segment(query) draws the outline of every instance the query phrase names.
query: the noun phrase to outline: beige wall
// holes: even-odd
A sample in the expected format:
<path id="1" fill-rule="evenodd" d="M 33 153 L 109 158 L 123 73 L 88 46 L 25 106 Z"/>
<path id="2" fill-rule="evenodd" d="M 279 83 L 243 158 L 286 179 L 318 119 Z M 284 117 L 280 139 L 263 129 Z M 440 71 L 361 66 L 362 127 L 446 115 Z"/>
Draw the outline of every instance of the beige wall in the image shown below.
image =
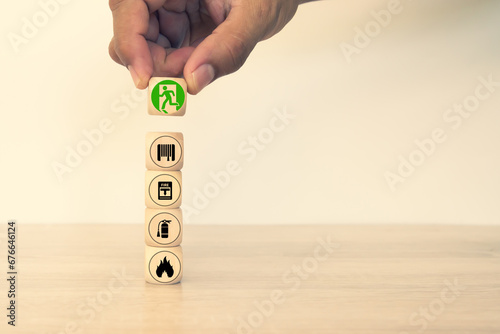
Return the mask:
<path id="1" fill-rule="evenodd" d="M 480 102 L 474 95 L 482 77 L 500 81 L 500 6 L 498 1 L 403 1 L 402 13 L 394 15 L 390 23 L 348 62 L 339 45 L 353 43 L 356 26 L 362 29 L 373 20 L 369 11 L 386 7 L 387 1 L 326 1 L 302 6 L 293 22 L 274 38 L 259 45 L 242 70 L 213 84 L 200 95 L 189 97 L 187 116 L 178 119 L 147 116 L 145 100 L 135 95 L 128 73 L 107 57 L 107 44 L 111 34 L 111 22 L 106 1 L 69 1 L 15 53 L 8 39 L 8 33 L 20 33 L 23 16 L 31 19 L 41 8 L 37 1 L 5 1 L 0 12 L 2 62 L 0 134 L 0 222 L 13 217 L 20 222 L 118 222 L 143 223 L 144 195 L 144 138 L 147 131 L 183 131 L 187 143 L 184 173 L 184 209 L 199 208 L 195 214 L 188 213 L 190 223 L 256 224 L 273 223 L 441 223 L 500 224 L 500 198 L 500 86 L 492 93 L 479 88 Z M 64 163 L 68 149 L 84 148 L 85 132 L 96 128 L 107 118 L 113 125 L 110 133 L 60 181 L 53 170 L 54 162 Z M 233 159 L 240 165 L 239 175 L 231 176 L 229 183 L 204 203 L 198 194 L 213 189 L 211 174 L 222 170 Z M 387 172 L 397 173 L 401 156 L 421 165 L 401 171 L 406 173 L 392 189 L 386 178 Z M 448 109 L 462 102 L 479 104 L 468 118 L 459 117 Z M 254 157 L 248 137 L 258 135 L 269 142 Z M 285 110 L 296 117 L 283 127 L 272 119 L 276 112 Z M 415 141 L 425 142 L 432 154 L 423 158 Z M 271 141 L 268 124 L 278 125 Z M 434 132 L 435 148 L 427 140 Z"/>

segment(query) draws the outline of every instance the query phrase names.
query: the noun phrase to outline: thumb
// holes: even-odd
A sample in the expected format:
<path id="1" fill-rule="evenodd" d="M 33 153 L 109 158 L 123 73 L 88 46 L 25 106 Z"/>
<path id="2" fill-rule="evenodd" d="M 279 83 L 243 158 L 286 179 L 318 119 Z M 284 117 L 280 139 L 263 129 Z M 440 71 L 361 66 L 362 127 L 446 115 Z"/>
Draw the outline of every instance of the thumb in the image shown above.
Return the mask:
<path id="1" fill-rule="evenodd" d="M 250 53 L 263 36 L 262 25 L 259 25 L 259 20 L 255 18 L 247 12 L 241 7 L 233 7 L 225 20 L 208 36 L 197 46 L 188 60 L 184 68 L 184 76 L 187 82 L 189 94 L 196 94 L 213 81 L 218 78 L 236 71 L 243 65 Z"/>

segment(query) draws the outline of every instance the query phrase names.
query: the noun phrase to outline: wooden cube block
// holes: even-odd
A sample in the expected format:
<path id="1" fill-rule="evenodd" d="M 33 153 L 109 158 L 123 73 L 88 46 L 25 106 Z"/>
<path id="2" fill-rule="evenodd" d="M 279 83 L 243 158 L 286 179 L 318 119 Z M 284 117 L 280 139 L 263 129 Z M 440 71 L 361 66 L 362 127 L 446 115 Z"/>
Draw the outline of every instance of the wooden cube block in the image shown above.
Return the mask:
<path id="1" fill-rule="evenodd" d="M 182 215 L 182 211 L 179 209 L 168 210 L 152 209 L 147 208 L 145 214 L 145 241 L 147 245 L 155 247 L 172 247 L 179 246 L 182 241 L 183 226 Z"/>
<path id="2" fill-rule="evenodd" d="M 146 206 L 149 208 L 166 208 L 171 209 L 180 207 L 182 200 L 182 173 L 179 171 L 167 171 L 163 172 L 159 171 L 146 171 Z"/>
<path id="3" fill-rule="evenodd" d="M 174 284 L 181 281 L 183 272 L 183 255 L 181 246 L 166 248 L 160 248 L 152 247 L 145 245 L 145 279 L 148 283 L 159 284 Z"/>
<path id="4" fill-rule="evenodd" d="M 184 79 L 180 78 L 158 77 L 152 77 L 149 82 L 148 105 L 148 113 L 151 115 L 158 115 L 181 116 L 185 115 L 187 94 L 187 85 Z"/>
<path id="5" fill-rule="evenodd" d="M 184 142 L 182 133 L 165 133 L 156 132 L 146 134 L 146 168 L 149 170 L 179 170 L 183 167 L 184 155 Z"/>

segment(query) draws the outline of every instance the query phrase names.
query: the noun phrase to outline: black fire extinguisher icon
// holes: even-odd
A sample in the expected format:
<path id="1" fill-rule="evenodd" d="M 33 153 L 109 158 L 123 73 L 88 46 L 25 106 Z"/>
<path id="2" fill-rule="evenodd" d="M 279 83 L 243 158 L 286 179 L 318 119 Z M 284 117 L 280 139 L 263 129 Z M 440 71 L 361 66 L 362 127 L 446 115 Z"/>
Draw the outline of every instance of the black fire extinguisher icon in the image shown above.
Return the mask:
<path id="1" fill-rule="evenodd" d="M 169 226 L 169 225 L 171 222 L 171 220 L 163 220 L 159 222 L 158 228 L 157 237 L 166 238 L 168 238 Z"/>

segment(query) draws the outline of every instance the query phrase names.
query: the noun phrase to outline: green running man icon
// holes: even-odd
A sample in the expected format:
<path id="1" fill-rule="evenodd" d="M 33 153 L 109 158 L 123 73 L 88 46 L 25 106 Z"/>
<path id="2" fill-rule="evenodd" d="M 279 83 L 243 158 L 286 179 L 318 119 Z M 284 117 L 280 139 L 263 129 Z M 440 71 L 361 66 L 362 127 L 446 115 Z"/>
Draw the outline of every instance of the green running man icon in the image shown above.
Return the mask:
<path id="1" fill-rule="evenodd" d="M 182 108 L 184 107 L 185 103 L 186 95 L 183 87 L 177 82 L 173 80 L 167 79 L 159 82 L 152 88 L 150 99 L 151 99 L 151 103 L 157 111 L 166 114 L 174 114 Z"/>
<path id="2" fill-rule="evenodd" d="M 174 106 L 179 106 L 179 103 L 177 103 L 173 102 L 175 97 L 175 92 L 172 90 L 166 85 L 161 88 L 163 88 L 163 92 L 161 93 L 160 98 L 163 97 L 165 97 L 164 101 L 161 108 L 163 112 L 168 113 L 166 109 L 165 108 L 167 104 Z"/>

